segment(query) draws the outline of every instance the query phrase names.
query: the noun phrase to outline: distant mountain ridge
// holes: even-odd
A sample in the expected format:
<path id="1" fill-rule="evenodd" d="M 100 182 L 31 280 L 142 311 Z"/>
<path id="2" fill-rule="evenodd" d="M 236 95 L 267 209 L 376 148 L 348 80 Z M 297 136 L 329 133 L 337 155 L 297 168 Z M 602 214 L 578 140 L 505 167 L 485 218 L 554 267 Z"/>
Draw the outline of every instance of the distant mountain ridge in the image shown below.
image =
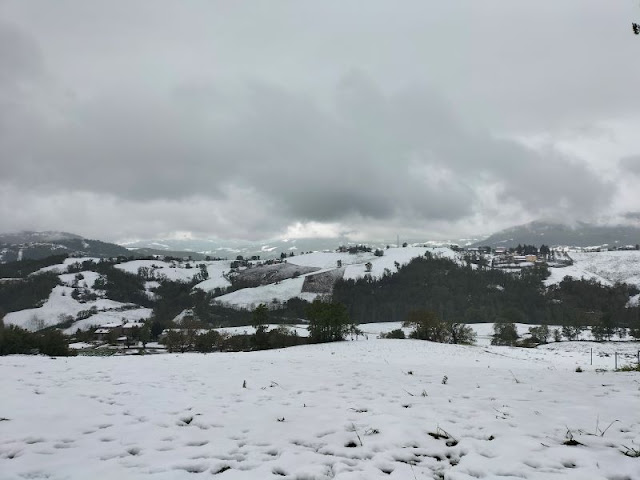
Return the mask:
<path id="1" fill-rule="evenodd" d="M 143 248 L 132 251 L 118 244 L 94 240 L 86 239 L 81 236 L 65 232 L 51 231 L 36 232 L 32 231 L 0 234 L 0 264 L 25 259 L 41 259 L 53 255 L 59 255 L 63 254 L 77 256 L 97 257 L 99 258 L 125 256 L 142 257 L 161 254 L 179 257 L 191 256 L 195 260 L 204 259 L 204 255 L 189 252 Z"/>
<path id="2" fill-rule="evenodd" d="M 550 246 L 568 246 L 583 247 L 607 245 L 614 246 L 637 245 L 640 241 L 640 227 L 624 225 L 609 226 L 578 222 L 574 225 L 559 223 L 539 221 L 529 223 L 508 228 L 495 233 L 481 241 L 477 242 L 472 246 L 488 246 L 495 247 L 499 246 L 514 247 L 520 244 L 530 244 L 538 246 L 542 244 Z"/>
<path id="3" fill-rule="evenodd" d="M 233 259 L 239 255 L 250 257 L 256 255 L 266 258 L 276 257 L 283 253 L 293 252 L 296 254 L 308 251 L 318 251 L 329 250 L 333 251 L 340 246 L 354 243 L 344 236 L 335 238 L 276 239 L 261 241 L 206 239 L 157 239 L 139 240 L 120 244 L 134 251 L 141 249 L 153 249 L 159 251 L 170 251 L 197 252 L 214 257 Z M 378 247 L 385 247 L 381 243 Z"/>
<path id="4" fill-rule="evenodd" d="M 127 256 L 131 253 L 125 248 L 112 243 L 86 239 L 78 235 L 65 232 L 49 231 L 42 232 L 25 231 L 21 232 L 0 234 L 0 263 L 4 263 L 24 259 L 39 259 L 54 255 L 66 254 L 99 257 Z"/>
<path id="5" fill-rule="evenodd" d="M 141 240 L 119 244 L 86 239 L 79 235 L 58 231 L 25 231 L 0 234 L 0 263 L 26 259 L 38 259 L 61 254 L 101 257 L 128 256 L 141 257 L 156 255 L 164 255 L 178 257 L 190 257 L 194 260 L 203 260 L 207 257 L 234 259 L 239 255 L 247 257 L 257 255 L 264 259 L 277 257 L 282 253 L 298 254 L 309 251 L 335 251 L 338 246 L 358 244 L 347 237 L 320 238 L 274 239 L 260 242 L 256 241 L 209 239 L 163 239 Z M 514 247 L 520 244 L 585 247 L 606 245 L 613 246 L 635 245 L 640 243 L 640 227 L 624 225 L 612 226 L 597 225 L 581 222 L 571 225 L 555 222 L 536 221 L 498 231 L 483 240 L 473 242 L 468 240 L 451 242 L 466 246 Z M 450 242 L 419 242 L 409 241 L 408 244 L 432 244 L 431 246 L 445 245 Z M 374 248 L 384 248 L 386 244 L 381 242 L 362 242 Z"/>

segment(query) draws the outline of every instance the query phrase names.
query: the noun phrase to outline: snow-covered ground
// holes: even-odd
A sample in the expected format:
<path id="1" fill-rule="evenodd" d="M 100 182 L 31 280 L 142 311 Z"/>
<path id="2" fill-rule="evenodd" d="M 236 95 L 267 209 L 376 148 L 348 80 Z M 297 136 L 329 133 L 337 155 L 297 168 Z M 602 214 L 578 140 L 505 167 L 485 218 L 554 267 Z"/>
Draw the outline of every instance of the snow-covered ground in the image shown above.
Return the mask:
<path id="1" fill-rule="evenodd" d="M 574 261 L 574 265 L 563 268 L 550 268 L 551 276 L 546 280 L 545 285 L 557 284 L 566 276 L 577 278 L 593 279 L 605 285 L 609 285 L 619 282 L 640 286 L 640 251 L 610 251 L 608 252 L 571 252 L 570 256 Z"/>
<path id="2" fill-rule="evenodd" d="M 313 293 L 302 293 L 302 288 L 306 274 L 299 277 L 287 279 L 280 282 L 249 288 L 241 289 L 215 298 L 215 301 L 223 305 L 239 308 L 253 309 L 258 305 L 262 303 L 269 305 L 275 300 L 282 302 L 298 297 L 308 301 L 313 301 L 317 295 Z"/>
<path id="3" fill-rule="evenodd" d="M 217 328 L 216 330 L 222 333 L 232 335 L 255 334 L 255 328 L 251 326 L 239 326 L 237 327 L 227 327 Z M 309 333 L 308 329 L 306 325 L 301 324 L 299 325 L 284 325 L 287 329 L 291 331 L 295 331 L 298 336 L 304 337 L 308 337 Z M 268 331 L 283 326 L 276 324 L 270 324 L 266 326 Z"/>
<path id="4" fill-rule="evenodd" d="M 617 251 L 588 253 L 584 252 L 576 252 L 570 254 L 576 263 L 585 270 L 593 273 L 607 279 L 610 283 L 621 282 L 640 286 L 640 251 L 631 250 L 633 251 Z"/>
<path id="5" fill-rule="evenodd" d="M 44 267 L 36 272 L 34 274 L 47 272 L 66 273 L 69 266 L 76 264 L 81 264 L 87 261 L 91 261 L 95 263 L 100 262 L 101 258 L 91 257 L 80 257 L 78 258 L 72 257 L 64 259 L 63 263 Z"/>
<path id="6" fill-rule="evenodd" d="M 3 391 L 0 406 L 0 478 L 97 479 L 273 479 L 282 477 L 294 480 L 419 479 L 546 479 L 633 480 L 640 478 L 640 459 L 622 455 L 626 447 L 640 449 L 639 373 L 596 372 L 578 352 L 554 349 L 526 349 L 450 346 L 410 340 L 370 340 L 306 346 L 263 352 L 111 357 L 58 358 L 14 356 L 0 358 Z M 580 444 L 573 446 L 566 444 L 571 438 Z M 575 373 L 577 362 L 585 372 Z"/>
<path id="7" fill-rule="evenodd" d="M 354 254 L 335 252 L 315 252 L 288 258 L 287 262 L 302 266 L 318 267 L 323 269 L 336 268 L 338 260 L 342 261 L 342 265 L 346 267 L 344 278 L 349 279 L 361 278 L 368 274 L 374 277 L 381 277 L 387 268 L 392 274 L 397 271 L 395 264 L 406 265 L 413 259 L 420 256 L 424 256 L 427 251 L 431 252 L 434 256 L 443 256 L 449 258 L 456 258 L 455 253 L 451 249 L 442 247 L 407 247 L 403 248 L 392 248 L 384 250 L 384 255 L 380 257 L 375 256 L 372 252 L 362 252 Z M 371 272 L 366 272 L 365 265 L 369 261 L 372 265 Z"/>
<path id="8" fill-rule="evenodd" d="M 549 268 L 550 275 L 544 282 L 546 286 L 548 286 L 560 283 L 566 276 L 570 277 L 574 279 L 583 279 L 588 280 L 592 279 L 604 285 L 611 285 L 612 283 L 606 278 L 585 269 L 581 264 L 575 263 L 572 265 L 560 268 Z"/>
<path id="9" fill-rule="evenodd" d="M 171 281 L 191 281 L 196 274 L 200 273 L 200 269 L 198 265 L 202 264 L 206 265 L 210 277 L 206 286 L 211 289 L 228 286 L 231 284 L 221 275 L 224 271 L 228 272 L 230 269 L 230 261 L 204 261 L 174 262 L 167 262 L 159 260 L 135 260 L 115 265 L 115 268 L 134 274 L 138 274 L 140 268 L 145 268 L 150 270 L 155 276 L 164 277 Z M 186 268 L 188 264 L 191 268 Z"/>
<path id="10" fill-rule="evenodd" d="M 122 311 L 116 310 L 101 311 L 86 319 L 77 321 L 70 327 L 62 331 L 69 336 L 75 334 L 78 329 L 83 330 L 87 330 L 95 326 L 99 326 L 112 323 L 131 323 L 150 318 L 152 313 L 152 309 L 140 307 Z"/>

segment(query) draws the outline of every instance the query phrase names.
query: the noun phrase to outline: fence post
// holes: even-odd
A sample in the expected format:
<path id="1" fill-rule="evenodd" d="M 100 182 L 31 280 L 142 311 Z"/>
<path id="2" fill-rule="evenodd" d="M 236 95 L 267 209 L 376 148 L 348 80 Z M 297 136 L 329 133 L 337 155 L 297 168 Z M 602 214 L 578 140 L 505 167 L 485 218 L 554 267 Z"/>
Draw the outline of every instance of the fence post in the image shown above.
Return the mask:
<path id="1" fill-rule="evenodd" d="M 591 348 L 590 351 L 590 364 L 593 365 L 593 348 Z"/>
<path id="2" fill-rule="evenodd" d="M 619 369 L 618 368 L 617 364 L 618 364 L 617 360 L 618 356 L 617 352 L 618 351 L 614 352 L 615 364 L 615 370 Z"/>

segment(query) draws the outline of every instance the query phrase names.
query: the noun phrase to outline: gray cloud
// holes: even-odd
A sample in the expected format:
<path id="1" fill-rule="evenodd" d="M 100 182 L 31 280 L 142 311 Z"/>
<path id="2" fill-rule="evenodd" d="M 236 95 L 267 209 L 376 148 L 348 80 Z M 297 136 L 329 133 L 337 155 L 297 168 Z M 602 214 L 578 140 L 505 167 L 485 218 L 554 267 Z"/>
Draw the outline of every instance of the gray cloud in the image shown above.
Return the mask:
<path id="1" fill-rule="evenodd" d="M 602 8 L 594 1 L 580 3 L 579 21 L 609 34 L 611 45 L 625 46 L 605 58 L 604 48 L 575 27 L 567 5 L 557 6 L 561 20 L 552 21 L 543 37 L 535 29 L 550 18 L 550 4 L 521 23 L 522 11 L 497 0 L 484 10 L 469 2 L 462 7 L 412 3 L 401 13 L 388 2 L 374 2 L 368 12 L 347 3 L 338 18 L 329 6 L 255 7 L 260 16 L 249 23 L 244 6 L 202 5 L 202 12 L 161 2 L 153 12 L 137 1 L 125 10 L 100 3 L 75 10 L 79 29 L 73 33 L 63 12 L 80 4 L 65 1 L 55 9 L 45 2 L 26 5 L 9 1 L 0 6 L 17 25 L 0 24 L 0 106 L 0 113 L 0 185 L 7 201 L 22 212 L 20 220 L 3 211 L 4 228 L 38 228 L 44 220 L 37 210 L 53 198 L 69 215 L 45 209 L 59 228 L 78 228 L 113 236 L 105 222 L 92 220 L 124 209 L 117 235 L 151 234 L 179 230 L 235 237 L 264 237 L 281 232 L 294 222 L 336 222 L 381 233 L 386 228 L 460 229 L 464 222 L 478 226 L 502 213 L 503 221 L 567 213 L 584 219 L 607 207 L 616 193 L 616 185 L 594 173 L 582 160 L 554 150 L 538 151 L 500 134 L 515 128 L 541 128 L 543 122 L 590 130 L 582 117 L 619 114 L 633 108 L 635 100 L 622 101 L 632 82 L 588 62 L 600 57 L 600 66 L 620 67 L 627 48 L 614 26 L 623 12 Z M 602 84 L 616 86 L 605 98 L 590 99 Z M 175 35 L 167 36 L 161 24 L 169 18 Z M 9 198 L 17 192 L 24 197 L 21 207 Z M 80 199 L 87 203 L 84 210 L 69 204 Z M 78 32 L 86 32 L 86 41 L 79 42 Z M 224 23 L 216 14 L 225 9 Z"/>
<path id="2" fill-rule="evenodd" d="M 640 175 L 640 155 L 635 155 L 631 156 L 622 157 L 619 161 L 619 166 L 626 172 L 631 173 L 636 175 Z"/>

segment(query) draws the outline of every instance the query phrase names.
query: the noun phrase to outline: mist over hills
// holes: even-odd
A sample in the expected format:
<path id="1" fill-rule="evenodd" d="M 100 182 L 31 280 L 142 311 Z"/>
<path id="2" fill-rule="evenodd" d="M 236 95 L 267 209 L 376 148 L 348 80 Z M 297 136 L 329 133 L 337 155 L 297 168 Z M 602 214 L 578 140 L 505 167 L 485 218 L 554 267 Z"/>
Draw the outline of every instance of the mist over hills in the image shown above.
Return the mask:
<path id="1" fill-rule="evenodd" d="M 292 252 L 296 253 L 310 251 L 334 250 L 340 245 L 345 245 L 355 243 L 346 237 L 333 237 L 327 238 L 274 239 L 261 241 L 210 239 L 155 239 L 139 240 L 122 243 L 125 247 L 133 250 L 144 249 L 155 249 L 160 251 L 177 250 L 175 251 L 198 252 L 214 257 L 227 258 L 234 258 L 239 255 L 248 256 L 257 255 L 267 257 L 278 255 L 282 252 Z"/>
<path id="2" fill-rule="evenodd" d="M 0 264 L 25 259 L 41 259 L 53 255 L 66 255 L 96 257 L 100 258 L 126 256 L 143 257 L 157 254 L 161 254 L 179 257 L 190 256 L 195 260 L 205 259 L 205 256 L 194 252 L 187 252 L 167 250 L 159 250 L 151 248 L 142 248 L 134 250 L 130 250 L 118 244 L 83 238 L 82 236 L 66 232 L 52 231 L 37 232 L 33 231 L 25 231 L 21 232 L 0 234 Z"/>
<path id="3" fill-rule="evenodd" d="M 4 263 L 24 259 L 39 259 L 54 255 L 79 255 L 97 257 L 127 256 L 131 253 L 125 248 L 119 245 L 102 241 L 85 239 L 81 236 L 65 232 L 51 231 L 38 232 L 30 231 L 0 234 L 0 263 Z"/>
<path id="4" fill-rule="evenodd" d="M 635 245 L 640 243 L 640 227 L 628 225 L 599 225 L 582 222 L 578 222 L 574 225 L 553 222 L 535 221 L 529 223 L 508 228 L 495 233 L 483 240 L 476 242 L 473 246 L 485 245 L 495 247 L 499 246 L 514 247 L 520 244 L 530 244 L 537 245 L 586 247 L 606 245 L 613 246 Z"/>
<path id="5" fill-rule="evenodd" d="M 61 254 L 80 256 L 103 257 L 126 256 L 143 257 L 157 254 L 178 257 L 190 256 L 195 260 L 202 260 L 207 257 L 232 259 L 238 256 L 259 256 L 266 259 L 278 256 L 282 253 L 335 250 L 338 246 L 359 243 L 366 243 L 374 248 L 384 248 L 387 244 L 394 245 L 398 240 L 387 242 L 355 242 L 346 237 L 281 239 L 262 241 L 184 238 L 136 240 L 118 244 L 88 239 L 76 234 L 59 231 L 25 231 L 0 234 L 0 263 L 26 259 L 38 259 Z M 455 244 L 462 246 L 499 246 L 514 247 L 520 244 L 585 247 L 606 245 L 613 247 L 640 244 L 640 227 L 629 225 L 600 225 L 578 222 L 572 225 L 556 222 L 535 221 L 502 230 L 480 240 L 476 238 L 438 241 L 426 239 L 399 239 L 400 243 L 421 244 L 436 246 Z"/>

